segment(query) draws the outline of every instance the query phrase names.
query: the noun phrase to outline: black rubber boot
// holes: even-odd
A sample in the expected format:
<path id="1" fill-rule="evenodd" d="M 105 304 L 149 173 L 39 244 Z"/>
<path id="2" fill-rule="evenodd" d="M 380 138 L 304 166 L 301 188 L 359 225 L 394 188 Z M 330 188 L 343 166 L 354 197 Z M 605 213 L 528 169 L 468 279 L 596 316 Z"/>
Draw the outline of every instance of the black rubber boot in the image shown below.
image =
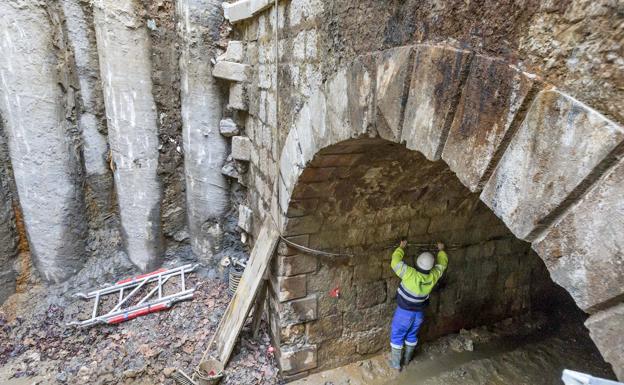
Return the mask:
<path id="1" fill-rule="evenodd" d="M 416 347 L 416 345 L 410 346 L 411 345 L 406 345 L 405 348 L 404 356 L 403 365 L 406 366 L 410 363 L 413 358 Z"/>

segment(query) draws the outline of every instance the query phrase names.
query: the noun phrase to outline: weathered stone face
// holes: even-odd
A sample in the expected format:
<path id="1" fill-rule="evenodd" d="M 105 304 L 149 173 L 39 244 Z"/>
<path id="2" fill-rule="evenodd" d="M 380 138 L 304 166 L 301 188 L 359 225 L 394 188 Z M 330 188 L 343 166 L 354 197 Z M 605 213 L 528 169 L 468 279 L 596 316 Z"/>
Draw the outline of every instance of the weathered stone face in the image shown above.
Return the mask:
<path id="1" fill-rule="evenodd" d="M 482 181 L 492 161 L 500 146 L 510 139 L 513 132 L 513 128 L 521 123 L 522 115 L 516 116 L 533 86 L 533 79 L 499 59 L 477 55 L 473 59 L 444 149 L 442 157 L 464 185 L 474 192 L 481 187 Z"/>
<path id="2" fill-rule="evenodd" d="M 539 230 L 545 218 L 558 208 L 562 203 L 615 148 L 624 138 L 622 128 L 580 103 L 556 91 L 541 91 L 528 112 L 525 120 L 514 137 L 491 178 L 485 186 L 481 198 L 509 227 L 516 236 L 522 239 L 530 238 L 533 232 Z"/>
<path id="3" fill-rule="evenodd" d="M 428 160 L 438 160 L 448 132 L 448 128 L 452 120 L 455 109 L 455 105 L 460 94 L 462 78 L 467 70 L 472 56 L 470 52 L 446 48 L 442 46 L 420 45 L 415 47 L 414 58 L 414 65 L 406 108 L 401 140 L 406 141 L 407 148 L 421 152 Z"/>
<path id="4" fill-rule="evenodd" d="M 585 324 L 590 332 L 590 336 L 596 344 L 603 356 L 612 366 L 616 375 L 620 381 L 624 381 L 624 335 L 621 330 L 624 326 L 624 304 L 620 304 L 607 310 L 599 312 L 588 319 Z"/>
<path id="5" fill-rule="evenodd" d="M 563 287 L 572 295 L 579 307 L 587 311 L 614 300 L 624 295 L 624 286 L 622 280 L 624 273 L 624 258 L 622 240 L 620 236 L 624 230 L 624 201 L 621 196 L 624 189 L 624 164 L 620 162 L 617 166 L 601 179 L 595 187 L 558 223 L 547 232 L 543 239 L 533 244 L 534 248 L 544 260 L 550 271 L 553 280 Z"/>
<path id="6" fill-rule="evenodd" d="M 380 137 L 392 141 L 398 141 L 400 137 L 402 119 L 407 97 L 405 84 L 410 75 L 411 69 L 411 63 L 412 47 L 402 47 L 386 51 L 379 57 L 377 66 L 376 77 L 376 93 L 378 117 L 377 122 L 377 131 Z"/>

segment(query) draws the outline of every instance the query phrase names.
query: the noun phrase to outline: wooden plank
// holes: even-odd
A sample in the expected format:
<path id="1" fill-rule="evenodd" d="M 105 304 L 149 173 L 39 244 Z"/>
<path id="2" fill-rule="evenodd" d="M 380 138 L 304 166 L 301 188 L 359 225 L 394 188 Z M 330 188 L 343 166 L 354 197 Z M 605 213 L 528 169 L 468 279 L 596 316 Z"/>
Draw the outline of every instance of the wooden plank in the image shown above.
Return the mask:
<path id="1" fill-rule="evenodd" d="M 218 358 L 224 366 L 227 364 L 237 339 L 246 319 L 253 305 L 256 294 L 264 279 L 265 272 L 274 253 L 279 239 L 279 232 L 269 214 L 263 223 L 260 233 L 252 251 L 249 262 L 242 276 L 236 292 L 229 304 L 221 320 L 213 338 Z M 212 344 L 207 348 L 210 349 Z"/>
<path id="2" fill-rule="evenodd" d="M 268 284 L 266 279 L 263 279 L 261 286 L 257 295 L 257 299 L 255 303 L 252 320 L 252 334 L 253 338 L 257 338 L 261 321 L 265 306 L 264 306 L 268 289 Z"/>

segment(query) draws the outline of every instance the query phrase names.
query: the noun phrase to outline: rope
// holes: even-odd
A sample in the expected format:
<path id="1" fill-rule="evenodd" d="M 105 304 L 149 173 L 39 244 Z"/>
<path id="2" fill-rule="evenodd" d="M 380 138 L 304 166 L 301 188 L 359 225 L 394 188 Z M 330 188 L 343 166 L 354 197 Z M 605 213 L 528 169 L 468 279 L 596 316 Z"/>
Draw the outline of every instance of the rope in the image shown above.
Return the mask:
<path id="1" fill-rule="evenodd" d="M 286 238 L 280 234 L 279 236 L 281 240 L 289 246 L 305 253 L 312 255 L 324 257 L 353 257 L 357 255 L 361 256 L 380 253 L 386 250 L 398 247 L 397 245 L 388 245 L 381 248 L 369 249 L 367 251 L 355 253 L 336 253 L 312 248 L 298 244 Z M 455 250 L 465 248 L 476 245 L 480 245 L 490 241 L 505 239 L 505 237 L 495 237 L 480 242 L 468 244 L 456 244 L 445 245 L 445 250 Z M 436 250 L 436 243 L 408 243 L 407 246 L 416 247 L 425 250 Z"/>
<path id="2" fill-rule="evenodd" d="M 355 256 L 355 254 L 339 253 L 334 253 L 315 249 L 304 246 L 291 241 L 286 238 L 280 234 L 280 238 L 283 242 L 292 247 L 300 251 L 310 254 L 318 256 L 331 257 L 350 257 Z"/>

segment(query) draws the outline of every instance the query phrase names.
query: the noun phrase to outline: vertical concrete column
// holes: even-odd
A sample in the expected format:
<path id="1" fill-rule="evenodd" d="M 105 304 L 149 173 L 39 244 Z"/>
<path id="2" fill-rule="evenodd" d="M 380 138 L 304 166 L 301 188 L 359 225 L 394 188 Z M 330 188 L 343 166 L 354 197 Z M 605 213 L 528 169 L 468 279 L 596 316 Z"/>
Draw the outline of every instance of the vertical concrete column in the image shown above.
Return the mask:
<path id="1" fill-rule="evenodd" d="M 0 5 L 0 86 L 0 110 L 6 130 L 14 176 L 35 266 L 46 280 L 58 282 L 67 278 L 82 267 L 85 257 L 85 223 L 83 195 L 81 190 L 80 171 L 75 149 L 71 147 L 63 103 L 64 95 L 58 80 L 57 59 L 52 40 L 53 34 L 47 12 L 42 7 L 43 2 L 24 2 L 2 1 Z"/>
<path id="2" fill-rule="evenodd" d="M 15 292 L 16 282 L 16 273 L 13 265 L 17 254 L 17 234 L 15 226 L 15 220 L 12 205 L 12 201 L 4 163 L 0 165 L 0 305 L 6 300 L 6 298 Z M 0 154 L 0 161 L 5 161 L 5 154 Z"/>
<path id="3" fill-rule="evenodd" d="M 110 177 L 109 170 L 106 160 L 108 148 L 105 123 L 98 117 L 102 112 L 102 95 L 100 87 L 99 66 L 96 42 L 90 15 L 85 14 L 81 0 L 62 0 L 61 4 L 65 19 L 69 43 L 74 54 L 75 68 L 80 88 L 77 119 L 84 144 L 83 149 L 85 168 L 88 183 L 92 191 L 99 196 L 100 204 L 108 203 Z"/>
<path id="4" fill-rule="evenodd" d="M 214 53 L 214 42 L 219 38 L 219 27 L 223 20 L 220 0 L 178 0 L 177 7 L 179 22 L 179 31 L 182 42 L 182 52 L 180 60 L 182 96 L 181 94 L 183 129 L 188 219 L 193 251 L 200 257 L 210 256 L 215 250 L 221 234 L 219 219 L 228 208 L 228 191 L 227 182 L 221 172 L 228 150 L 226 139 L 220 135 L 219 124 L 222 114 L 223 98 L 213 76 L 210 61 Z"/>
<path id="5" fill-rule="evenodd" d="M 157 112 L 152 92 L 150 55 L 149 50 L 150 41 L 143 20 L 137 14 L 134 1 L 96 0 L 94 4 L 94 17 L 108 127 L 109 140 L 114 166 L 114 178 L 126 250 L 132 262 L 144 271 L 159 265 L 162 241 L 160 215 L 161 187 L 157 174 L 158 159 Z"/>

